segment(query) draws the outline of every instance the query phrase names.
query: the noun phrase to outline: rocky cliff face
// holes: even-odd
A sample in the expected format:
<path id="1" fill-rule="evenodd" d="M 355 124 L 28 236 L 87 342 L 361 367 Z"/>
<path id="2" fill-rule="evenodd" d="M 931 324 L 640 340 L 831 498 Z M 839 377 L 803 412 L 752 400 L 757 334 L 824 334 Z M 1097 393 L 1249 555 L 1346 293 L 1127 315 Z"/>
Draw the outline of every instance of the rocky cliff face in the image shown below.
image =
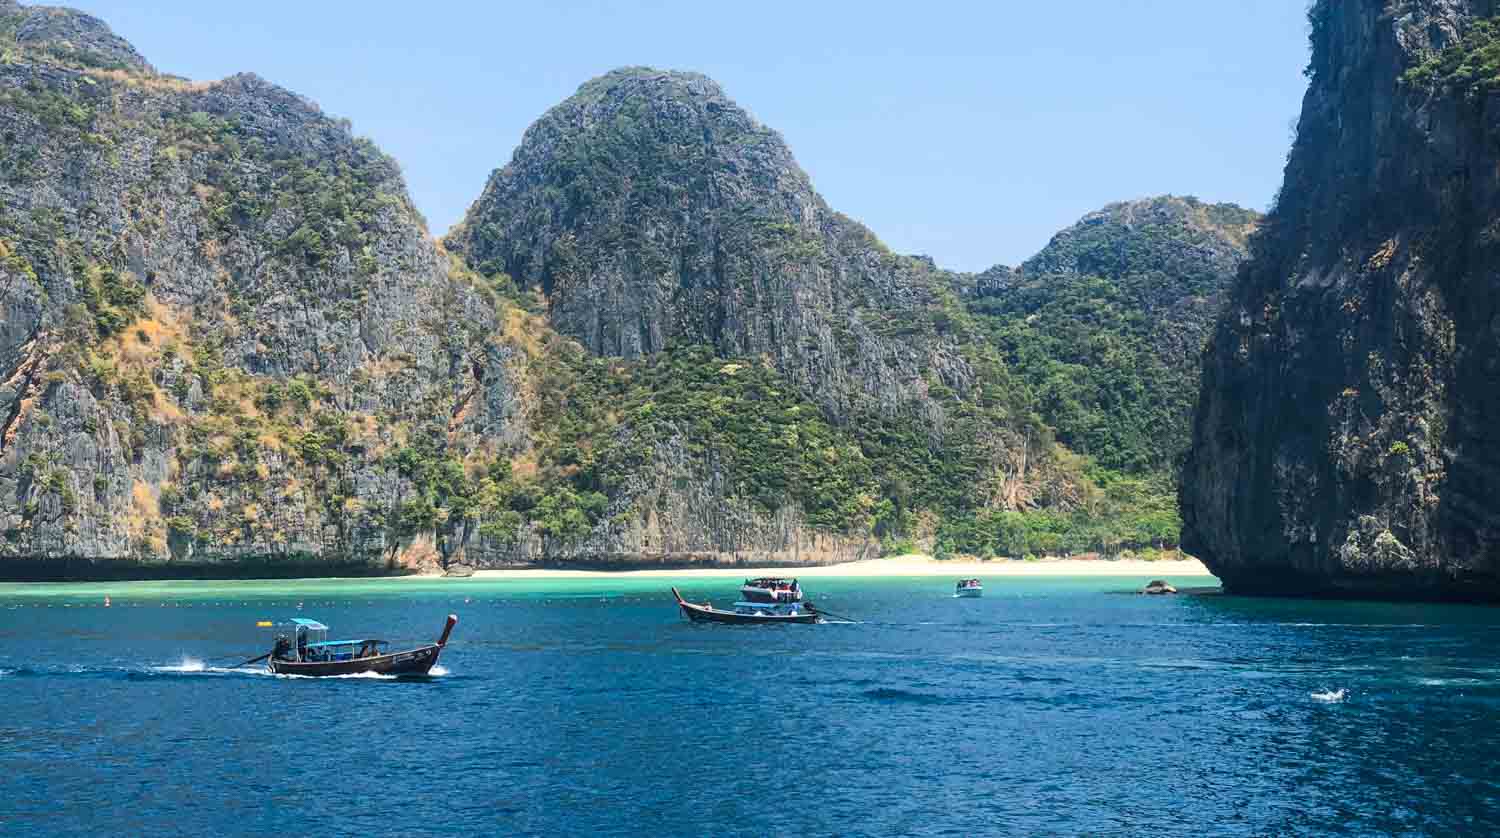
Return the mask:
<path id="1" fill-rule="evenodd" d="M 1278 205 L 1253 243 L 1254 258 L 1244 271 L 1212 338 L 1182 491 L 1185 547 L 1202 556 L 1232 591 L 1500 599 L 1500 447 L 1495 432 L 1500 416 L 1500 298 L 1496 275 L 1500 197 L 1500 68 L 1491 1 L 1467 0 L 1320 2 L 1313 7 L 1311 81 Z"/>
<path id="2" fill-rule="evenodd" d="M 892 254 L 864 227 L 827 207 L 780 137 L 729 99 L 715 83 L 700 75 L 639 68 L 614 71 L 589 83 L 530 127 L 508 166 L 498 170 L 447 245 L 487 276 L 503 271 L 523 288 L 539 287 L 547 297 L 549 322 L 596 354 L 638 358 L 678 345 L 708 344 L 724 357 L 764 356 L 799 388 L 840 418 L 867 407 L 889 413 L 918 410 L 940 423 L 942 409 L 926 396 L 933 383 L 967 394 L 976 375 L 952 338 L 922 324 L 894 340 L 889 333 L 941 306 L 942 278 L 928 261 Z"/>
<path id="3" fill-rule="evenodd" d="M 409 203 L 396 164 L 307 101 L 248 74 L 202 85 L 159 75 L 101 22 L 73 11 L 4 5 L 0 16 L 0 349 L 0 568 L 22 575 L 31 562 L 56 567 L 61 559 L 184 564 L 311 561 L 380 566 L 409 559 L 399 511 L 414 486 L 388 456 L 414 438 L 437 435 L 448 445 L 483 436 L 493 450 L 519 437 L 507 350 L 487 337 L 496 330 L 493 309 L 450 271 Z"/>
<path id="4" fill-rule="evenodd" d="M 544 415 L 549 371 L 576 380 L 567 341 L 439 249 L 410 203 L 395 163 L 304 99 L 248 74 L 206 84 L 161 75 L 100 21 L 73 11 L 5 4 L 0 7 L 0 464 L 0 575 L 25 578 L 103 575 L 369 572 L 464 562 L 496 566 L 562 562 L 821 563 L 869 556 L 876 544 L 867 534 L 839 535 L 810 521 L 796 501 L 752 504 L 694 440 L 662 433 L 642 442 L 653 454 L 607 484 L 578 474 L 576 448 L 558 463 L 551 437 L 529 423 L 535 418 L 574 420 L 575 404 Z"/>
<path id="5" fill-rule="evenodd" d="M 666 537 L 680 554 L 739 553 L 733 544 L 760 544 L 756 532 L 777 533 L 758 553 L 796 554 L 799 541 L 839 545 L 818 554 L 853 559 L 912 527 L 920 511 L 1031 507 L 1067 496 L 1078 475 L 1060 475 L 1050 438 L 1035 421 L 993 349 L 969 322 L 946 274 L 927 259 L 894 255 L 864 227 L 827 207 L 778 135 L 760 124 L 708 79 L 695 74 L 630 67 L 591 81 L 531 126 L 509 164 L 497 171 L 446 245 L 496 289 L 544 309 L 548 324 L 596 358 L 592 366 L 545 357 L 535 375 L 571 392 L 537 447 L 539 469 L 580 496 L 603 493 L 611 509 L 584 544 L 597 555 L 624 552 Z M 716 488 L 712 502 L 728 509 L 729 548 L 682 503 L 650 501 L 663 497 L 653 486 L 705 485 Z M 785 522 L 808 520 L 817 536 Z"/>
<path id="6" fill-rule="evenodd" d="M 1009 555 L 1163 545 L 1175 537 L 1175 519 L 1138 480 L 1095 484 L 1091 462 L 1057 445 L 1016 353 L 959 297 L 977 281 L 889 251 L 866 229 L 825 206 L 780 140 L 701 76 L 635 68 L 600 77 L 538 121 L 444 246 L 431 240 L 393 162 L 308 101 L 250 74 L 203 84 L 161 74 L 99 21 L 75 11 L 0 3 L 0 577 L 368 572 L 453 564 L 827 564 L 910 547 Z M 1142 318 L 1197 300 L 1196 265 L 1230 257 L 1215 208 L 1175 200 L 1117 207 L 1058 238 L 1038 267 L 986 275 L 1021 308 L 1040 277 L 1088 277 L 1086 295 Z M 1166 230 L 1176 251 L 1158 266 L 1135 251 Z"/>

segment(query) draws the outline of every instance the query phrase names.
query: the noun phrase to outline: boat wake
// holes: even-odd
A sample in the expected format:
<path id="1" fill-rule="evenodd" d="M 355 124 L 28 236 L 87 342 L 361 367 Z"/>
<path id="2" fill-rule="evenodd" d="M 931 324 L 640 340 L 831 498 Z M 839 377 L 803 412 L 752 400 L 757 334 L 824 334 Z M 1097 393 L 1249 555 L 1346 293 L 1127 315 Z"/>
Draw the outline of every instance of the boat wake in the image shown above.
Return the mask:
<path id="1" fill-rule="evenodd" d="M 129 680 L 141 680 L 204 677 L 251 677 L 323 680 L 360 679 L 388 681 L 401 680 L 407 676 L 373 673 L 360 673 L 316 678 L 309 676 L 275 674 L 262 665 L 240 666 L 215 666 L 194 658 L 185 658 L 178 663 L 137 668 L 109 666 L 72 666 L 64 668 L 34 668 L 0 669 L 0 678 L 64 677 L 69 678 L 123 678 Z M 448 674 L 448 669 L 435 667 L 428 676 L 417 676 L 424 679 Z"/>
<path id="2" fill-rule="evenodd" d="M 197 659 L 186 658 L 178 664 L 147 667 L 147 672 L 138 674 L 167 676 L 182 675 L 206 675 L 217 676 L 230 675 L 253 676 L 268 676 L 272 674 L 264 666 L 244 666 L 240 667 L 214 666 Z"/>
<path id="3" fill-rule="evenodd" d="M 1343 703 L 1347 694 L 1347 689 L 1339 689 L 1337 690 L 1311 693 L 1310 696 L 1313 700 L 1325 703 Z"/>

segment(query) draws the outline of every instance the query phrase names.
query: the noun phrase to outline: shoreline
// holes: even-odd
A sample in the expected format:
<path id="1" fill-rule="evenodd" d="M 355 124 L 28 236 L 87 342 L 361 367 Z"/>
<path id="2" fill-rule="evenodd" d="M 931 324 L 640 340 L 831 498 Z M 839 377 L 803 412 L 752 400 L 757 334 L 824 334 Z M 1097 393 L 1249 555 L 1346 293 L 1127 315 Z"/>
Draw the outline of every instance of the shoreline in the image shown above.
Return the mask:
<path id="1" fill-rule="evenodd" d="M 539 581 L 629 579 L 740 579 L 760 577 L 849 578 L 1088 577 L 1139 577 L 1145 580 L 1184 577 L 1214 578 L 1205 566 L 1196 559 L 1166 560 L 1046 559 L 1029 561 L 1006 559 L 983 561 L 975 559 L 938 560 L 930 556 L 917 554 L 826 565 L 779 566 L 774 564 L 655 567 L 591 569 L 586 567 L 541 567 L 475 570 L 471 575 L 446 575 L 440 571 L 371 572 L 367 567 L 338 566 L 314 570 L 306 565 L 280 566 L 269 572 L 231 573 L 229 568 L 215 568 L 213 573 L 162 572 L 89 574 L 6 577 L 0 573 L 0 585 L 106 585 L 110 584 L 203 582 L 219 584 L 334 581 L 402 582 Z"/>
<path id="2" fill-rule="evenodd" d="M 1168 560 L 1087 560 L 1065 559 L 1029 561 L 1011 560 L 937 560 L 927 556 L 911 555 L 830 565 L 789 567 L 719 567 L 629 570 L 538 569 L 480 569 L 466 577 L 446 577 L 439 575 L 416 575 L 399 578 L 412 579 L 535 580 L 558 579 L 659 578 L 749 578 L 767 576 L 808 578 L 831 577 L 859 578 L 908 577 L 1088 577 L 1139 576 L 1157 578 L 1213 575 L 1196 559 Z"/>

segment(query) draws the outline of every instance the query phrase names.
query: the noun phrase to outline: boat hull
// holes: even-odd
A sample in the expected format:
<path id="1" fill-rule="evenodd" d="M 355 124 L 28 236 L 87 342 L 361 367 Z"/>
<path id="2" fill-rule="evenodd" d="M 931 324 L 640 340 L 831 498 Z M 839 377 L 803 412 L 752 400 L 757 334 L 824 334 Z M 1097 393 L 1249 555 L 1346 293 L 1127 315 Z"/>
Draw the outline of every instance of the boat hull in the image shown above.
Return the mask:
<path id="1" fill-rule="evenodd" d="M 956 596 L 960 598 L 977 598 L 982 597 L 983 593 L 982 589 L 957 589 Z"/>
<path id="2" fill-rule="evenodd" d="M 822 622 L 821 616 L 814 612 L 807 612 L 789 615 L 781 614 L 746 613 L 725 611 L 707 606 L 686 602 L 674 587 L 673 594 L 682 612 L 690 621 L 697 623 L 714 623 L 738 625 L 816 624 Z"/>
<path id="3" fill-rule="evenodd" d="M 815 614 L 782 615 L 746 614 L 725 611 L 686 604 L 682 604 L 681 608 L 684 614 L 693 622 L 745 625 L 786 624 L 814 624 L 820 622 L 820 618 Z"/>
<path id="4" fill-rule="evenodd" d="M 270 670 L 275 674 L 313 677 L 322 677 L 363 674 L 368 673 L 399 676 L 426 675 L 436 663 L 443 648 L 439 643 L 410 650 L 359 659 L 336 661 L 316 661 L 300 662 L 271 659 L 268 663 Z"/>

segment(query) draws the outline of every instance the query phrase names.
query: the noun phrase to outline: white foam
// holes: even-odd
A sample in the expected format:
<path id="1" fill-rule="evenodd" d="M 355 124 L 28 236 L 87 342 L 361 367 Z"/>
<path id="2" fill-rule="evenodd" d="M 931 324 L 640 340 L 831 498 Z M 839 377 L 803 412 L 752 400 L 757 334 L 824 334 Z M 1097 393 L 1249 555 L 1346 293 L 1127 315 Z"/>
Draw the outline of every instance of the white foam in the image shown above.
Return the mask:
<path id="1" fill-rule="evenodd" d="M 445 676 L 450 674 L 450 670 L 441 665 L 435 665 L 429 670 L 429 674 L 433 676 Z"/>
<path id="2" fill-rule="evenodd" d="M 1337 690 L 1311 693 L 1310 696 L 1314 700 L 1326 703 L 1340 703 L 1344 702 L 1347 692 L 1346 688 Z"/>
<path id="3" fill-rule="evenodd" d="M 202 660 L 188 657 L 184 657 L 178 665 L 168 666 L 153 667 L 154 671 L 167 672 L 177 672 L 184 673 L 203 672 L 209 669 Z"/>

